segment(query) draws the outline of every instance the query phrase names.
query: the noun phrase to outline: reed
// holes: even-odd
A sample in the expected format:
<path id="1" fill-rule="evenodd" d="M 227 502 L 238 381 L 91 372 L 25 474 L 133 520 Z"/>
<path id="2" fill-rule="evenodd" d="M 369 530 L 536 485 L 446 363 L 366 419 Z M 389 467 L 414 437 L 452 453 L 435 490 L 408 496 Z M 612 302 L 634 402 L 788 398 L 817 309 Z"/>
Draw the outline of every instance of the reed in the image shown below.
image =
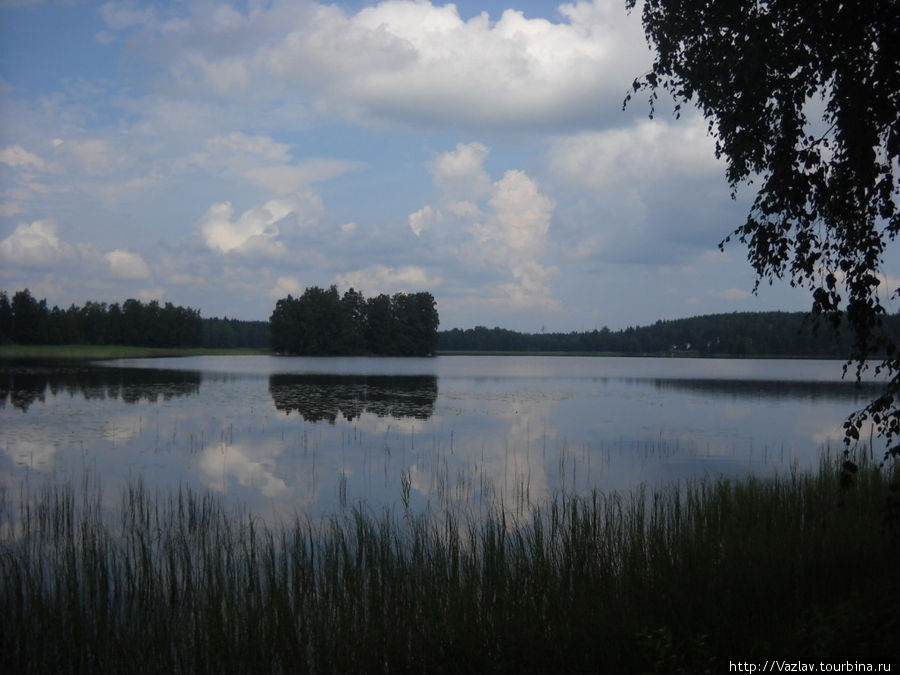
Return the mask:
<path id="1" fill-rule="evenodd" d="M 179 488 L 169 493 L 150 493 L 139 479 L 125 487 L 116 508 L 104 511 L 102 490 L 88 480 L 79 486 L 47 484 L 14 497 L 3 490 L 0 550 L 0 666 L 4 672 L 496 672 L 720 672 L 730 661 L 775 658 L 897 660 L 895 632 L 900 600 L 895 573 L 896 538 L 883 528 L 881 513 L 889 487 L 881 470 L 864 467 L 844 489 L 838 464 L 825 461 L 817 472 L 769 479 L 702 480 L 662 489 L 574 497 L 562 495 L 515 521 L 501 508 L 484 518 L 460 510 L 418 515 L 408 510 L 372 513 L 362 505 L 320 522 L 300 517 L 270 526 L 239 508 L 226 508 L 217 496 Z"/>

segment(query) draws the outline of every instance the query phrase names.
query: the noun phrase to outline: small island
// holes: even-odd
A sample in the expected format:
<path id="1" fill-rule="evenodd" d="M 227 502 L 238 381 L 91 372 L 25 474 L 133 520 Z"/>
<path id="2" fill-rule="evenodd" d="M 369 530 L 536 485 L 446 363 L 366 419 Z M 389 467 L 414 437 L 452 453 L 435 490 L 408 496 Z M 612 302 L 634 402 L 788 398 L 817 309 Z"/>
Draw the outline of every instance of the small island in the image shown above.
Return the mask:
<path id="1" fill-rule="evenodd" d="M 428 292 L 384 294 L 366 300 L 362 293 L 351 288 L 341 296 L 333 284 L 327 290 L 314 286 L 306 289 L 297 299 L 291 296 L 278 300 L 270 319 L 270 337 L 272 351 L 280 354 L 326 356 L 349 355 L 432 356 L 436 350 L 439 318 L 434 297 Z"/>

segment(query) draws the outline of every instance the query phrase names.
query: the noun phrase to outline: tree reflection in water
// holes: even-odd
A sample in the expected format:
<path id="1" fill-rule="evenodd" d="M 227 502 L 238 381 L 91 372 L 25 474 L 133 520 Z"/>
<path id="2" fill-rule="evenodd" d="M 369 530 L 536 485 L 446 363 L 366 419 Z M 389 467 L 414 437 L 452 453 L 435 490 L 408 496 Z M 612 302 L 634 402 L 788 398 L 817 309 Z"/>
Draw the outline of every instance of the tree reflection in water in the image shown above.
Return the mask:
<path id="1" fill-rule="evenodd" d="M 349 422 L 367 412 L 381 417 L 427 419 L 433 414 L 438 392 L 436 376 L 389 376 L 276 374 L 269 377 L 269 390 L 277 410 L 285 412 L 299 412 L 305 421 L 313 422 L 324 421 L 334 424 L 339 415 Z"/>
<path id="2" fill-rule="evenodd" d="M 61 394 L 80 395 L 86 400 L 121 399 L 125 403 L 154 402 L 179 397 L 198 395 L 202 376 L 200 372 L 181 370 L 159 370 L 128 368 L 102 367 L 84 363 L 34 362 L 17 361 L 0 364 L 0 407 L 8 404 L 24 412 L 37 401 L 44 402 L 47 393 L 56 396 Z"/>

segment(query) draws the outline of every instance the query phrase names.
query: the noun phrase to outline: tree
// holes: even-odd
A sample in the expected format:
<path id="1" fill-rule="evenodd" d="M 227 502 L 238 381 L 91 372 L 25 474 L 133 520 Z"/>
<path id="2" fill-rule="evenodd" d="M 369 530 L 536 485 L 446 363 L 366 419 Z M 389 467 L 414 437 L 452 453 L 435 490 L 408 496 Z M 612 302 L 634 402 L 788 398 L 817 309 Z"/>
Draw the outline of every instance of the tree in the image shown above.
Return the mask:
<path id="1" fill-rule="evenodd" d="M 398 353 L 396 341 L 396 324 L 390 296 L 383 294 L 379 295 L 366 301 L 366 324 L 364 334 L 367 349 L 373 353 L 386 355 Z"/>
<path id="2" fill-rule="evenodd" d="M 364 333 L 366 322 L 366 312 L 365 299 L 362 293 L 351 288 L 341 297 L 342 330 L 342 352 L 352 354 L 359 354 L 365 352 L 365 342 Z"/>
<path id="3" fill-rule="evenodd" d="M 270 318 L 271 348 L 277 353 L 300 353 L 299 336 L 301 332 L 301 324 L 299 314 L 299 300 L 294 298 L 290 294 L 285 298 L 279 299 Z"/>
<path id="4" fill-rule="evenodd" d="M 12 308 L 6 291 L 0 291 L 0 343 L 7 343 L 13 340 L 13 319 Z"/>
<path id="5" fill-rule="evenodd" d="M 879 361 L 875 369 L 888 377 L 884 394 L 850 417 L 845 424 L 847 442 L 857 440 L 864 420 L 870 419 L 887 441 L 888 454 L 900 456 L 900 353 L 894 339 L 883 328 L 886 295 L 897 297 L 900 289 L 882 289 L 884 252 L 900 231 L 898 206 L 900 163 L 900 9 L 897 0 L 643 0 L 642 19 L 647 38 L 657 51 L 651 71 L 635 80 L 632 91 L 648 93 L 652 118 L 660 89 L 674 97 L 676 117 L 684 104 L 695 104 L 701 111 L 715 140 L 717 156 L 726 158 L 726 175 L 733 193 L 745 182 L 759 187 L 746 221 L 731 234 L 746 246 L 759 283 L 784 278 L 812 293 L 811 313 L 836 330 L 849 329 L 852 345 L 845 368 L 855 365 L 858 378 L 871 358 Z M 633 10 L 637 0 L 626 0 L 627 7 Z"/>
<path id="6" fill-rule="evenodd" d="M 46 300 L 37 301 L 27 288 L 15 293 L 11 302 L 11 308 L 13 320 L 13 341 L 19 344 L 37 344 L 46 343 L 46 327 L 49 317 Z"/>
<path id="7" fill-rule="evenodd" d="M 400 339 L 405 340 L 404 353 L 425 356 L 432 355 L 436 349 L 439 318 L 436 308 L 436 303 L 432 295 L 426 291 L 412 294 L 397 293 L 392 300 Z"/>

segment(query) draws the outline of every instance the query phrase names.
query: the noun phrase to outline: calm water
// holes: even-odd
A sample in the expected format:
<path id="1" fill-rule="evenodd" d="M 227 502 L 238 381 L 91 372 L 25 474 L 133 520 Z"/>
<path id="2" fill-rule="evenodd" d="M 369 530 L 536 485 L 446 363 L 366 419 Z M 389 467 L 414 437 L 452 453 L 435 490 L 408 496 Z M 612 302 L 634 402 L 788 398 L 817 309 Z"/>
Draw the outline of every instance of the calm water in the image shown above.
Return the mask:
<path id="1" fill-rule="evenodd" d="M 842 381 L 840 362 L 504 356 L 448 356 L 431 359 L 295 358 L 253 356 L 110 361 L 86 365 L 0 364 L 0 484 L 10 487 L 25 481 L 79 479 L 86 470 L 99 479 L 113 499 L 123 481 L 139 475 L 152 490 L 182 485 L 216 491 L 262 515 L 327 514 L 364 501 L 372 509 L 400 507 L 407 486 L 410 508 L 461 506 L 480 508 L 500 503 L 518 509 L 556 492 L 627 489 L 641 483 L 656 484 L 689 476 L 763 474 L 815 466 L 825 446 L 841 450 L 842 418 L 865 402 L 874 389 Z"/>

